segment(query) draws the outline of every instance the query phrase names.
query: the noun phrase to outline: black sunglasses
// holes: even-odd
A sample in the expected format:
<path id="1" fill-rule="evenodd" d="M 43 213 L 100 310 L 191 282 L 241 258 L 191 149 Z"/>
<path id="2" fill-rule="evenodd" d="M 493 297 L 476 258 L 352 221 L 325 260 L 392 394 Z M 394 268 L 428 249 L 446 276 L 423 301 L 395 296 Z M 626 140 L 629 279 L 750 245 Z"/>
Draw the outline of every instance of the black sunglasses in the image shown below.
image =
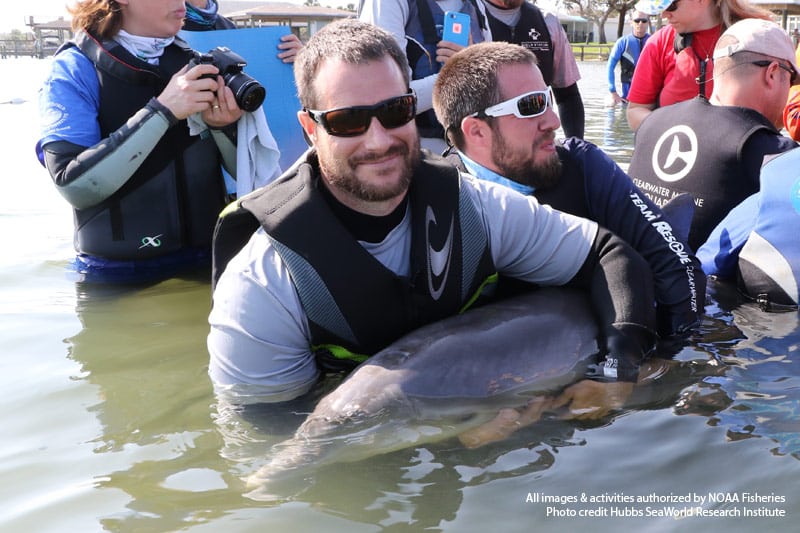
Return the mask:
<path id="1" fill-rule="evenodd" d="M 387 129 L 399 128 L 414 119 L 416 115 L 416 96 L 412 92 L 404 95 L 388 99 L 369 106 L 358 106 L 338 108 L 325 111 L 304 109 L 312 120 L 323 127 L 329 135 L 341 137 L 353 137 L 366 133 L 370 126 L 372 117 L 376 117 L 383 127 Z"/>
<path id="2" fill-rule="evenodd" d="M 779 61 L 761 60 L 751 62 L 751 64 L 762 68 L 767 67 L 773 63 L 777 63 L 778 67 L 786 71 L 790 74 L 790 84 L 795 85 L 797 80 L 798 74 L 792 66 L 787 66 Z"/>
<path id="3" fill-rule="evenodd" d="M 648 19 L 644 18 L 640 18 L 636 19 L 633 19 L 633 22 L 636 23 L 648 23 L 649 21 Z"/>
<path id="4" fill-rule="evenodd" d="M 664 9 L 664 11 L 671 12 L 677 10 L 678 6 L 678 4 L 680 0 L 674 0 L 668 7 Z"/>

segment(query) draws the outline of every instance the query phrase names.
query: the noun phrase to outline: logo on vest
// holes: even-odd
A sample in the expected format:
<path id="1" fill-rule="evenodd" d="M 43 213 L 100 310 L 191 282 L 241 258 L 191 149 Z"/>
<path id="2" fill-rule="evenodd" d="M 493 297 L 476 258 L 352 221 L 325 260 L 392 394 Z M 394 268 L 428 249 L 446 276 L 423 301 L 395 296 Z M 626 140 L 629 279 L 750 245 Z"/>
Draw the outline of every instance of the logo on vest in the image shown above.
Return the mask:
<path id="1" fill-rule="evenodd" d="M 160 237 L 164 234 L 160 234 L 153 237 L 145 236 L 141 240 L 142 245 L 138 248 L 140 249 L 148 247 L 159 248 L 161 245 Z"/>
<path id="2" fill-rule="evenodd" d="M 531 39 L 535 41 L 538 41 L 541 35 L 535 28 L 531 28 L 528 34 Z"/>
<path id="3" fill-rule="evenodd" d="M 429 292 L 434 300 L 438 300 L 441 296 L 445 288 L 451 262 L 453 238 L 453 219 L 451 216 L 449 231 L 445 242 L 438 250 L 434 248 L 431 242 L 431 224 L 438 225 L 435 215 L 429 205 L 426 209 L 425 223 L 426 229 L 425 233 L 427 252 L 428 267 L 427 272 Z"/>
<path id="4" fill-rule="evenodd" d="M 661 135 L 656 144 L 652 154 L 652 168 L 659 179 L 666 182 L 676 182 L 685 177 L 693 168 L 698 156 L 698 141 L 695 133 L 689 126 L 679 125 L 669 129 Z"/>

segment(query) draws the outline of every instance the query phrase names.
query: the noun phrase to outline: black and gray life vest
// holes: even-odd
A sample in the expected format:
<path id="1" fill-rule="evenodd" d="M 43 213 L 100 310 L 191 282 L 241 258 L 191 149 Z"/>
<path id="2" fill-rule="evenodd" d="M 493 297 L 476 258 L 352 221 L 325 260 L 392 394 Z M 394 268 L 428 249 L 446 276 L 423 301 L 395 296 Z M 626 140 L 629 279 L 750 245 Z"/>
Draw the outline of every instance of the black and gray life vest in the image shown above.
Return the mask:
<path id="1" fill-rule="evenodd" d="M 700 96 L 691 100 L 655 110 L 641 125 L 636 134 L 636 141 L 628 172 L 639 188 L 659 206 L 663 206 L 673 197 L 685 192 L 695 197 L 696 207 L 689 236 L 689 245 L 696 250 L 702 245 L 716 226 L 733 207 L 759 189 L 758 176 L 750 176 L 740 158 L 742 148 L 751 136 L 759 130 L 774 130 L 765 117 L 753 109 L 730 106 L 713 106 Z"/>
<path id="2" fill-rule="evenodd" d="M 520 5 L 520 18 L 517 24 L 512 28 L 495 18 L 487 10 L 486 14 L 493 41 L 500 41 L 518 44 L 528 49 L 536 55 L 539 67 L 546 85 L 551 85 L 554 77 L 553 67 L 554 63 L 554 51 L 551 37 L 541 10 L 526 1 Z M 470 0 L 474 2 L 485 0 Z"/>
<path id="3" fill-rule="evenodd" d="M 333 370 L 348 370 L 411 330 L 462 311 L 469 307 L 497 277 L 480 214 L 466 191 L 462 190 L 462 180 L 457 170 L 439 158 L 425 157 L 414 174 L 409 192 L 412 234 L 410 278 L 400 277 L 379 262 L 342 225 L 319 190 L 321 186 L 315 153 L 311 153 L 304 162 L 292 168 L 274 183 L 239 200 L 225 211 L 215 230 L 213 261 L 215 282 L 231 259 L 259 226 L 264 228 L 273 246 L 289 270 L 310 325 L 312 348 L 321 366 Z"/>
<path id="4" fill-rule="evenodd" d="M 210 247 L 213 230 L 218 214 L 224 206 L 225 190 L 221 170 L 221 157 L 211 135 L 190 136 L 185 119 L 169 129 L 127 183 L 101 204 L 75 211 L 76 227 L 75 245 L 79 252 L 108 259 L 133 260 L 160 256 L 186 248 Z M 100 83 L 100 106 L 98 117 L 102 137 L 106 138 L 120 127 L 153 97 L 161 93 L 174 73 L 185 65 L 194 53 L 180 38 L 166 48 L 158 66 L 150 65 L 136 58 L 114 41 L 101 41 L 86 32 L 79 32 L 71 44 L 79 48 L 95 65 Z"/>

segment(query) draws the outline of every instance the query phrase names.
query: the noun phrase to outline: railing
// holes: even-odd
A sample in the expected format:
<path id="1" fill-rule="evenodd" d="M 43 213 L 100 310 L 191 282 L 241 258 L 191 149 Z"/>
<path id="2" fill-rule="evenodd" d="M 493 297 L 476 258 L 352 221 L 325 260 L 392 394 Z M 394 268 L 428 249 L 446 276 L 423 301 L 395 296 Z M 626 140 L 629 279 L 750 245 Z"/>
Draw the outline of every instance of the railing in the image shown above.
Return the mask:
<path id="1" fill-rule="evenodd" d="M 607 60 L 611 50 L 614 45 L 611 43 L 602 44 L 598 43 L 571 43 L 572 50 L 577 60 L 581 61 L 588 60 Z"/>
<path id="2" fill-rule="evenodd" d="M 36 40 L 0 40 L 0 59 L 25 56 L 42 58 L 53 54 L 57 48 L 57 45 L 47 43 L 43 46 L 38 44 Z"/>

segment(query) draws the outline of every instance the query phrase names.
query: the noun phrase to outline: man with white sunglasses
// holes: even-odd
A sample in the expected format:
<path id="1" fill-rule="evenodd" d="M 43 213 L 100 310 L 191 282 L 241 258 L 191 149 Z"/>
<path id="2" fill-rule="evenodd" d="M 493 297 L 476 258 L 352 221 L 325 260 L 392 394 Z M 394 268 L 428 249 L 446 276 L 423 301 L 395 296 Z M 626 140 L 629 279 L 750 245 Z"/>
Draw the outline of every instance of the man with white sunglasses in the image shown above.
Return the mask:
<path id="1" fill-rule="evenodd" d="M 698 324 L 703 312 L 705 280 L 697 259 L 673 229 L 659 208 L 652 203 L 613 160 L 593 144 L 572 137 L 561 143 L 554 138 L 560 121 L 552 108 L 552 95 L 538 68 L 536 57 L 524 48 L 506 43 L 481 43 L 455 54 L 441 72 L 434 88 L 433 101 L 437 117 L 447 128 L 448 140 L 457 151 L 459 158 L 454 161 L 476 177 L 505 185 L 560 210 L 594 220 L 623 238 L 647 260 L 654 274 L 660 333 L 661 337 L 685 334 Z"/>
<path id="2" fill-rule="evenodd" d="M 209 373 L 218 394 L 240 401 L 278 402 L 295 399 L 311 391 L 324 371 L 349 370 L 410 330 L 454 314 L 471 305 L 501 275 L 537 285 L 571 285 L 587 289 L 607 348 L 595 367 L 601 378 L 629 389 L 637 378 L 639 363 L 656 341 L 652 279 L 646 263 L 628 245 L 593 222 L 553 210 L 507 188 L 463 175 L 442 159 L 421 150 L 414 120 L 416 98 L 410 91 L 406 57 L 389 32 L 358 20 L 347 19 L 330 24 L 314 35 L 296 57 L 295 74 L 302 109 L 297 115 L 313 147 L 274 183 L 237 201 L 234 211 L 222 217 L 215 232 L 215 269 L 223 270 L 214 290 L 208 342 L 210 358 Z"/>

